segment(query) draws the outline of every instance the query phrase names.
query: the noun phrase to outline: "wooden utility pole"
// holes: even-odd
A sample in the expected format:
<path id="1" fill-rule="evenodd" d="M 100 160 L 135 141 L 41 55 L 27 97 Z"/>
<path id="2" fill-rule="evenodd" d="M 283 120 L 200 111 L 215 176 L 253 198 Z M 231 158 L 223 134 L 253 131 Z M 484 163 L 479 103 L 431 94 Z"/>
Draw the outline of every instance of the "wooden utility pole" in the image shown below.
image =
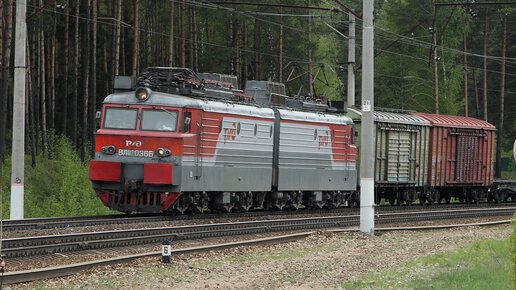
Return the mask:
<path id="1" fill-rule="evenodd" d="M 354 73 L 355 65 L 355 45 L 356 47 L 355 30 L 356 23 L 355 16 L 351 13 L 349 13 L 349 31 L 348 50 L 348 54 L 347 77 L 347 107 L 351 107 L 355 106 L 355 71 Z"/>
<path id="2" fill-rule="evenodd" d="M 506 50 L 506 16 L 503 16 L 502 23 L 503 28 L 502 37 L 502 57 L 501 70 L 500 93 L 500 98 L 499 107 L 500 105 L 499 114 L 499 124 L 497 138 L 496 157 L 496 161 L 495 176 L 501 179 L 501 158 L 503 129 L 504 107 L 504 98 L 505 76 Z"/>
<path id="3" fill-rule="evenodd" d="M 436 11 L 435 0 L 434 1 L 433 10 L 434 20 L 432 35 L 432 46 L 433 54 L 432 52 L 434 71 L 434 87 L 435 109 L 435 113 L 439 115 L 439 100 L 438 79 L 438 73 L 437 52 L 437 43 L 435 27 L 435 17 Z"/>

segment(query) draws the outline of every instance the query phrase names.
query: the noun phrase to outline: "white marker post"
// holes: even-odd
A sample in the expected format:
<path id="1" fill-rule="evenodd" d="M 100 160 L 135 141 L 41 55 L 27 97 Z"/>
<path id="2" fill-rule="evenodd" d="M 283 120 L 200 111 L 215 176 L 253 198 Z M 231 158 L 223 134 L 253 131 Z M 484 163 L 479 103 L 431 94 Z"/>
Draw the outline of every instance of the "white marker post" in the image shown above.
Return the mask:
<path id="1" fill-rule="evenodd" d="M 171 261 L 170 257 L 171 255 L 171 242 L 168 240 L 164 240 L 162 243 L 162 263 L 170 263 Z"/>

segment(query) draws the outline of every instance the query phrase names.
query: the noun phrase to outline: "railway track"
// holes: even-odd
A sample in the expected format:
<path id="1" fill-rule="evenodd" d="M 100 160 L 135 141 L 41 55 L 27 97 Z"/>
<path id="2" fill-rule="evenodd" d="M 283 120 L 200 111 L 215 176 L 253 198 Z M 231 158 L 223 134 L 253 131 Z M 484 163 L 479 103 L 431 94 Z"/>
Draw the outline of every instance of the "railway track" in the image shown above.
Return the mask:
<path id="1" fill-rule="evenodd" d="M 212 214 L 208 213 L 197 215 L 180 215 L 174 216 L 159 214 L 133 214 L 129 215 L 121 214 L 94 216 L 61 217 L 43 218 L 32 218 L 20 220 L 3 220 L 2 225 L 3 231 L 19 231 L 62 228 L 68 228 L 94 226 L 109 225 L 121 225 L 158 222 L 199 220 L 203 219 L 210 220 L 218 220 L 232 218 L 252 218 L 276 216 L 279 217 L 287 217 L 293 215 L 300 216 L 337 214 L 358 214 L 360 209 L 356 208 L 343 207 L 335 209 L 313 210 L 281 211 L 253 211 L 240 213 Z M 453 203 L 451 204 L 438 204 L 431 206 L 426 206 L 416 205 L 399 207 L 401 206 L 386 205 L 375 208 L 376 212 L 388 212 L 411 211 L 419 210 L 422 211 L 432 211 L 456 209 L 478 209 L 489 208 L 493 206 L 492 204 L 481 204 L 466 208 L 464 204 Z M 515 206 L 511 204 L 497 206 L 500 208 L 506 207 L 511 208 Z"/>
<path id="2" fill-rule="evenodd" d="M 316 229 L 327 228 L 332 232 L 358 231 L 357 227 L 347 227 L 343 225 L 359 225 L 359 216 L 324 217 L 303 218 L 254 222 L 191 226 L 162 229 L 171 233 L 167 234 L 154 232 L 155 236 L 149 236 L 148 243 L 153 239 L 161 243 L 163 236 L 172 239 L 188 239 L 200 236 L 206 237 L 211 236 L 226 236 L 246 232 L 253 232 L 266 230 L 270 232 L 285 229 Z M 375 231 L 412 230 L 422 230 L 468 226 L 476 226 L 508 223 L 510 219 L 494 222 L 451 225 L 425 226 L 420 227 L 416 226 L 405 227 L 399 225 L 405 222 L 437 220 L 502 216 L 512 217 L 516 208 L 504 208 L 436 211 L 391 213 L 381 213 L 376 216 L 376 223 L 383 226 L 376 227 Z M 9 284 L 25 282 L 41 279 L 71 275 L 94 266 L 126 263 L 142 257 L 160 256 L 162 252 L 154 251 L 158 243 L 154 243 L 146 247 L 152 250 L 131 255 L 120 254 L 108 259 L 88 261 L 81 263 L 34 269 L 24 271 L 8 272 L 2 277 L 4 284 Z M 221 249 L 255 244 L 278 243 L 300 239 L 312 235 L 312 231 L 283 235 L 278 235 L 271 237 L 219 244 L 173 249 L 172 254 Z M 124 244 L 125 242 L 113 243 L 113 236 L 110 242 L 101 238 L 95 240 L 97 247 L 104 243 L 104 247 Z M 40 250 L 48 246 L 47 253 L 59 249 L 50 245 L 52 237 L 46 237 L 46 241 L 39 245 Z M 34 259 L 41 259 L 41 256 L 28 256 L 12 259 L 29 263 Z M 135 245 L 146 241 L 145 236 L 137 236 L 134 240 Z M 71 240 L 59 250 L 73 250 Z M 88 247 L 92 244 L 85 239 L 81 242 L 74 243 Z M 28 248 L 31 242 L 29 237 L 23 247 Z M 54 243 L 58 243 L 59 237 L 55 237 Z M 189 230 L 181 233 L 179 228 Z M 393 227 L 386 227 L 387 223 Z M 23 243 L 23 239 L 17 240 Z M 54 252 L 58 255 L 67 256 Z"/>
<path id="3" fill-rule="evenodd" d="M 132 229 L 107 231 L 28 237 L 2 239 L 2 253 L 9 258 L 33 256 L 52 253 L 63 253 L 76 251 L 140 245 L 146 244 L 159 243 L 166 239 L 170 241 L 250 234 L 321 229 L 342 228 L 360 225 L 360 215 L 346 215 L 343 216 L 309 217 L 239 222 L 206 224 L 168 227 Z M 375 224 L 396 224 L 419 221 L 440 220 L 451 220 L 465 218 L 504 216 L 510 217 L 516 211 L 516 207 L 499 208 L 437 211 L 417 211 L 393 213 L 381 213 L 376 215 Z"/>

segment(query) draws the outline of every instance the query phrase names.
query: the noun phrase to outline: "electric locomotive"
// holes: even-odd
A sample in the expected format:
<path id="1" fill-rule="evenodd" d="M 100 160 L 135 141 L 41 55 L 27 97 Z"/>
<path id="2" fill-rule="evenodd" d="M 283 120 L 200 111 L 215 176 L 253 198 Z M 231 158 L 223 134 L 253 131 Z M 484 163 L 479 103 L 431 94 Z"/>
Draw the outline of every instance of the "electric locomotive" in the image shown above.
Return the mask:
<path id="1" fill-rule="evenodd" d="M 116 82 L 117 92 L 106 97 L 103 103 L 100 128 L 96 133 L 95 157 L 90 164 L 90 178 L 93 188 L 103 203 L 111 209 L 126 212 L 200 213 L 209 209 L 215 212 L 246 211 L 259 207 L 272 210 L 307 208 L 336 208 L 355 196 L 357 177 L 353 121 L 341 111 L 322 104 L 299 99 L 292 99 L 280 93 L 269 94 L 267 99 L 256 95 L 249 95 L 214 81 L 208 82 L 201 80 L 192 70 L 181 68 L 149 68 L 137 78 L 119 78 Z"/>

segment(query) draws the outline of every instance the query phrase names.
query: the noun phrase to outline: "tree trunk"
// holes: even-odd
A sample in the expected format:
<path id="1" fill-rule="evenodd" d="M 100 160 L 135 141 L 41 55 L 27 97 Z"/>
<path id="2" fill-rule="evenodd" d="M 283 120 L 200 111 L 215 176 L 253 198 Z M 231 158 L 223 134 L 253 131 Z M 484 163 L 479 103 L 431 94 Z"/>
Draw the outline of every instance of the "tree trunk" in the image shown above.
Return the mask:
<path id="1" fill-rule="evenodd" d="M 499 124 L 497 137 L 496 158 L 496 166 L 495 175 L 497 178 L 501 178 L 501 159 L 503 134 L 504 102 L 505 77 L 506 50 L 506 17 L 504 16 L 502 20 L 503 29 L 502 42 L 502 57 L 501 70 L 500 93 L 500 99 L 499 103 L 500 107 L 499 112 Z"/>
<path id="2" fill-rule="evenodd" d="M 307 31 L 308 37 L 307 45 L 308 65 L 308 77 L 309 95 L 313 97 L 312 71 L 312 67 L 311 60 L 312 62 L 311 42 L 311 19 L 310 14 L 311 16 L 311 11 L 312 10 L 308 9 L 308 20 Z M 311 1 L 309 0 L 308 1 L 307 6 L 310 7 L 311 5 Z"/>
<path id="3" fill-rule="evenodd" d="M 476 118 L 480 119 L 480 114 L 479 101 L 478 90 L 476 74 L 476 71 L 473 67 L 473 76 L 474 88 L 475 96 L 476 114 Z"/>
<path id="4" fill-rule="evenodd" d="M 186 64 L 186 60 L 185 43 L 185 0 L 181 2 L 179 14 L 180 12 L 179 23 L 179 43 L 180 43 L 179 47 L 180 61 L 180 66 L 185 68 Z"/>
<path id="5" fill-rule="evenodd" d="M 278 80 L 281 84 L 282 80 L 282 76 L 283 64 L 282 66 L 283 58 L 283 25 L 280 25 L 279 36 L 279 76 Z M 282 14 L 282 8 L 280 8 L 280 14 Z M 280 21 L 281 23 L 283 18 L 281 16 Z"/>
<path id="6" fill-rule="evenodd" d="M 233 70 L 239 81 L 242 78 L 241 71 L 241 47 L 240 49 L 241 28 L 240 21 L 238 17 L 235 17 L 235 20 L 233 24 L 233 47 L 235 55 L 234 67 Z"/>
<path id="7" fill-rule="evenodd" d="M 88 132 L 88 121 L 89 86 L 89 80 L 90 58 L 90 44 L 91 26 L 89 21 L 91 14 L 91 2 L 88 0 L 86 0 L 86 15 L 84 25 L 84 45 L 82 45 L 83 51 L 82 50 L 83 65 L 82 69 L 83 85 L 83 89 L 82 128 L 82 141 L 81 160 L 85 161 L 87 154 Z"/>
<path id="8" fill-rule="evenodd" d="M 95 149 L 95 140 L 94 136 L 96 128 L 96 108 L 97 86 L 97 72 L 96 68 L 97 62 L 97 17 L 98 13 L 97 0 L 92 0 L 92 20 L 93 18 L 92 27 L 92 37 L 91 62 L 91 90 L 90 123 L 90 128 L 91 152 L 91 157 L 94 157 Z"/>
<path id="9" fill-rule="evenodd" d="M 248 63 L 247 54 L 248 46 L 247 27 L 247 21 L 248 20 L 244 19 L 244 33 L 243 40 L 244 44 L 243 68 L 244 68 L 242 80 L 240 80 L 242 89 L 245 89 L 247 79 L 248 75 Z"/>
<path id="10" fill-rule="evenodd" d="M 198 51 L 197 34 L 198 34 L 196 22 L 196 15 L 195 8 L 192 8 L 192 19 L 193 31 L 194 31 L 192 40 L 193 42 L 193 56 L 194 62 L 193 60 L 194 65 L 193 66 L 193 70 L 196 72 L 198 72 Z"/>
<path id="11" fill-rule="evenodd" d="M 463 36 L 463 49 L 464 51 L 463 56 L 463 60 L 464 80 L 464 92 L 465 110 L 465 117 L 468 117 L 468 86 L 467 67 L 467 54 L 466 39 L 466 35 L 464 31 Z"/>
<path id="12" fill-rule="evenodd" d="M 134 76 L 135 77 L 138 73 L 139 50 L 140 28 L 140 0 L 136 0 L 135 9 L 135 14 L 134 35 L 133 55 L 133 59 L 132 76 Z"/>
<path id="13" fill-rule="evenodd" d="M 483 115 L 484 121 L 487 121 L 487 36 L 488 30 L 487 32 L 488 22 L 488 9 L 485 9 L 485 22 L 484 27 L 483 48 L 483 110 Z"/>
<path id="14" fill-rule="evenodd" d="M 117 0 L 115 7 L 115 29 L 113 49 L 113 56 L 112 61 L 113 65 L 112 70 L 113 74 L 111 77 L 111 82 L 115 75 L 116 76 L 120 75 L 120 44 L 121 32 L 122 10 L 122 0 Z M 108 89 L 112 90 L 112 86 Z"/>
<path id="15" fill-rule="evenodd" d="M 78 148 L 77 124 L 78 124 L 78 82 L 79 52 L 79 28 L 80 6 L 80 0 L 76 0 L 75 15 L 75 34 L 74 39 L 75 37 L 74 50 L 74 88 L 72 102 L 72 141 L 75 148 Z"/>
<path id="16" fill-rule="evenodd" d="M 2 77 L 0 105 L 0 162 L 5 163 L 6 139 L 6 131 L 8 124 L 7 118 L 8 112 L 8 106 L 10 93 L 9 87 L 10 71 L 8 67 L 10 66 L 11 46 L 12 31 L 13 11 L 13 0 L 7 0 L 4 7 L 5 23 L 6 32 L 2 40 L 3 50 L 3 71 L 1 75 Z M 4 33 L 1 30 L 0 33 Z"/>
<path id="17" fill-rule="evenodd" d="M 39 36 L 40 48 L 40 61 L 39 59 L 40 65 L 40 91 L 41 121 L 41 125 L 42 141 L 43 151 L 45 150 L 47 142 L 47 137 L 46 132 L 47 128 L 46 113 L 46 79 L 45 74 L 46 76 L 45 65 L 45 44 L 44 40 L 45 36 L 43 30 L 40 30 Z"/>
<path id="18" fill-rule="evenodd" d="M 32 101 L 31 105 L 32 109 L 32 121 L 33 125 L 32 130 L 34 150 L 34 154 L 39 156 L 39 142 L 36 140 L 39 140 L 39 115 L 39 103 L 38 90 L 37 86 L 39 83 L 39 69 L 37 64 L 38 62 L 38 52 L 39 34 L 37 30 L 37 26 L 35 24 L 32 28 L 32 34 L 28 34 L 31 40 L 29 43 L 31 47 L 29 51 L 31 55 L 31 65 L 34 65 L 30 71 L 31 79 L 31 90 L 30 94 L 32 97 Z M 35 156 L 34 157 L 33 166 L 35 166 Z"/>
<path id="19" fill-rule="evenodd" d="M 63 82 L 64 88 L 64 92 L 62 107 L 62 116 L 61 131 L 63 135 L 67 136 L 67 129 L 68 107 L 68 81 L 69 59 L 69 9 L 70 1 L 68 0 L 66 1 L 65 16 L 65 24 L 64 54 L 65 52 L 64 61 L 64 78 Z"/>
<path id="20" fill-rule="evenodd" d="M 253 63 L 254 69 L 254 79 L 256 80 L 260 80 L 260 74 L 261 76 L 260 67 L 260 60 L 261 58 L 259 53 L 260 51 L 260 40 L 261 42 L 260 35 L 260 24 L 259 20 L 255 17 L 254 36 L 254 41 L 253 45 L 254 55 L 254 59 Z"/>
<path id="21" fill-rule="evenodd" d="M 189 38 L 188 42 L 189 46 L 189 65 L 190 69 L 194 70 L 194 44 L 193 40 L 194 36 L 193 23 L 193 7 L 189 5 L 188 12 L 189 19 L 188 26 L 188 30 Z"/>
<path id="22" fill-rule="evenodd" d="M 174 66 L 174 25 L 175 17 L 174 19 L 175 13 L 175 4 L 174 6 L 175 1 L 171 0 L 170 19 L 170 24 L 169 43 L 169 66 L 172 67 Z"/>
<path id="23" fill-rule="evenodd" d="M 35 134 L 36 128 L 35 130 L 34 113 L 34 104 L 36 104 L 34 96 L 35 95 L 34 90 L 34 86 L 32 70 L 28 68 L 27 73 L 27 80 L 28 88 L 27 92 L 28 100 L 27 104 L 28 106 L 28 112 L 27 117 L 28 125 L 27 129 L 29 135 L 27 139 L 30 144 L 31 159 L 31 163 L 32 167 L 36 167 L 36 149 Z M 31 68 L 33 59 L 33 55 L 31 52 L 33 47 L 29 47 L 28 52 L 27 63 L 27 67 Z"/>
<path id="24" fill-rule="evenodd" d="M 56 92 L 55 86 L 56 64 L 56 43 L 57 45 L 56 37 L 57 21 L 56 6 L 54 5 L 53 13 L 54 17 L 51 42 L 50 49 L 50 56 L 49 60 L 50 64 L 49 70 L 50 70 L 50 123 L 50 129 L 53 130 L 55 129 L 55 114 Z"/>

